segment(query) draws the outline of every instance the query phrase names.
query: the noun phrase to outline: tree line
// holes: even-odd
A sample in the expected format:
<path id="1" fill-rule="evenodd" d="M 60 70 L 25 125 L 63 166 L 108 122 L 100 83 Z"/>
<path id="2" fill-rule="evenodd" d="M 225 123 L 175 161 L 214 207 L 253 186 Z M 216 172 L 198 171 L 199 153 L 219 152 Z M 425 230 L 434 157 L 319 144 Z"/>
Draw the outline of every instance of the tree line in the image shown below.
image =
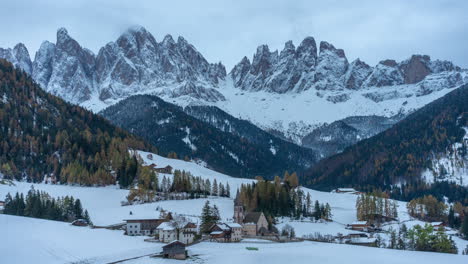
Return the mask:
<path id="1" fill-rule="evenodd" d="M 135 186 L 132 186 L 127 197 L 127 201 L 130 203 L 137 202 L 150 202 L 160 200 L 185 199 L 190 199 L 205 198 L 209 196 L 230 197 L 230 187 L 229 183 L 224 184 L 214 179 L 211 183 L 210 179 L 204 179 L 199 176 L 194 176 L 189 172 L 179 170 L 175 170 L 172 179 L 164 174 L 161 180 L 159 174 L 147 166 L 142 166 L 139 170 Z"/>
<path id="2" fill-rule="evenodd" d="M 4 214 L 23 216 L 30 217 L 67 222 L 71 222 L 78 219 L 85 219 L 90 224 L 92 224 L 90 217 L 87 210 L 83 209 L 80 199 L 76 199 L 72 196 L 58 197 L 57 199 L 52 197 L 47 193 L 43 191 L 35 190 L 32 186 L 25 198 L 23 194 L 16 193 L 13 197 L 10 193 L 6 194 L 4 209 Z"/>

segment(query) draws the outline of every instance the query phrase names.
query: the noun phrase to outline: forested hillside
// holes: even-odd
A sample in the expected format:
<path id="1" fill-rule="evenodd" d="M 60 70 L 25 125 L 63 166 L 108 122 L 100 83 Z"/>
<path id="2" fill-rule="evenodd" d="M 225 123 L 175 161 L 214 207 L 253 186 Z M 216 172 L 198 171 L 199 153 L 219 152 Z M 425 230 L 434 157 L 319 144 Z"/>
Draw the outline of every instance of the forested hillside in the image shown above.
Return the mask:
<path id="1" fill-rule="evenodd" d="M 116 125 L 127 130 L 132 133 L 143 138 L 158 148 L 160 154 L 183 159 L 198 159 L 206 162 L 208 166 L 220 172 L 237 177 L 251 178 L 258 175 L 271 178 L 276 174 L 281 174 L 285 171 L 296 171 L 303 170 L 315 163 L 317 159 L 315 154 L 312 150 L 289 143 L 271 136 L 267 137 L 265 131 L 254 138 L 252 130 L 254 126 L 249 123 L 249 127 L 244 126 L 245 124 L 232 123 L 232 127 L 238 131 L 227 131 L 225 127 L 218 128 L 185 113 L 182 108 L 164 101 L 158 97 L 147 95 L 136 95 L 128 98 L 104 110 L 101 114 Z"/>
<path id="2" fill-rule="evenodd" d="M 459 200 L 468 203 L 468 188 L 445 182 L 427 183 L 422 180 L 421 173 L 430 166 L 430 158 L 432 154 L 445 152 L 449 146 L 462 140 L 466 132 L 464 128 L 468 126 L 468 86 L 465 85 L 415 112 L 388 130 L 348 148 L 343 153 L 335 155 L 322 161 L 301 175 L 305 184 L 312 187 L 323 189 L 330 189 L 336 187 L 352 186 L 365 190 L 376 188 L 381 188 L 392 192 L 393 197 L 401 199 L 409 199 L 426 194 L 433 194 L 439 198 L 446 196 L 454 200 Z M 459 154 L 466 155 L 466 145 L 460 144 Z"/>
<path id="3" fill-rule="evenodd" d="M 115 183 L 115 181 L 130 182 L 137 174 L 137 161 L 129 155 L 128 148 L 146 149 L 150 151 L 157 150 L 141 140 L 114 126 L 104 119 L 78 106 L 72 105 L 55 96 L 49 94 L 44 91 L 25 73 L 21 70 L 14 68 L 11 63 L 0 59 L 0 160 L 1 172 L 5 178 L 25 179 L 29 181 L 42 181 L 45 176 L 62 183 L 75 183 L 87 185 L 102 185 Z"/>

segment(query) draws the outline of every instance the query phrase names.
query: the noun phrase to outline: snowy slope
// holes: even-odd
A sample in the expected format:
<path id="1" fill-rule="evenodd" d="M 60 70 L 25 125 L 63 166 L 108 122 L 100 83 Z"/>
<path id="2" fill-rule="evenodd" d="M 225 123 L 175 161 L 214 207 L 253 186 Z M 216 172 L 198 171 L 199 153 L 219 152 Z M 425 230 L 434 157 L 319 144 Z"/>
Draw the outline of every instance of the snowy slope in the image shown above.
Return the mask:
<path id="1" fill-rule="evenodd" d="M 162 98 L 183 106 L 191 104 L 206 104 L 215 105 L 235 117 L 250 121 L 263 129 L 280 131 L 286 136 L 298 143 L 304 136 L 325 123 L 329 123 L 352 116 L 366 116 L 373 115 L 391 117 L 400 114 L 406 114 L 412 112 L 452 91 L 452 89 L 442 89 L 423 96 L 417 96 L 417 87 L 413 85 L 403 85 L 388 87 L 377 87 L 355 91 L 320 91 L 311 89 L 298 93 L 277 94 L 265 91 L 242 91 L 234 87 L 228 79 L 223 87 L 219 90 L 227 100 L 211 103 L 185 98 Z M 335 103 L 326 99 L 330 96 L 339 96 L 344 94 L 350 99 L 344 102 Z M 386 100 L 379 101 L 370 95 L 375 96 L 387 97 Z"/>
<path id="2" fill-rule="evenodd" d="M 72 226 L 68 223 L 23 217 L 4 215 L 0 214 L 0 223 L 3 227 L 0 231 L 0 249 L 1 263 L 45 263 L 49 264 L 58 263 L 108 263 L 112 261 L 154 253 L 160 251 L 163 244 L 145 243 L 142 237 L 123 236 L 123 231 L 112 231 L 104 229 L 92 229 L 85 227 L 78 227 Z"/>

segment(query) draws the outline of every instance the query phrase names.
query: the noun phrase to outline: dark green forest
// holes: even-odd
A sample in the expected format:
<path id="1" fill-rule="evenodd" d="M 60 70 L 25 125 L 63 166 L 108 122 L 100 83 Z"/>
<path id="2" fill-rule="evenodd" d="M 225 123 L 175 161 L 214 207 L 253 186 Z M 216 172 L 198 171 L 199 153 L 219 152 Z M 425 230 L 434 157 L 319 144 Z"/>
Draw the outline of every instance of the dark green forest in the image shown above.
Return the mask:
<path id="1" fill-rule="evenodd" d="M 0 169 L 5 178 L 24 179 L 35 182 L 42 181 L 45 175 L 49 176 L 62 183 L 73 183 L 85 185 L 101 185 L 112 184 L 119 180 L 126 185 L 134 179 L 137 173 L 137 161 L 129 155 L 128 148 L 144 149 L 155 152 L 155 148 L 121 129 L 114 126 L 103 118 L 76 105 L 72 105 L 57 97 L 47 93 L 38 86 L 26 73 L 16 69 L 8 62 L 0 59 Z"/>
<path id="2" fill-rule="evenodd" d="M 460 142 L 465 133 L 462 127 L 468 125 L 468 86 L 464 86 L 414 112 L 391 128 L 375 136 L 360 142 L 346 149 L 341 153 L 323 160 L 300 175 L 302 181 L 306 186 L 326 190 L 338 187 L 354 187 L 362 191 L 371 191 L 375 189 L 379 189 L 390 192 L 392 198 L 408 200 L 425 195 L 433 195 L 439 199 L 446 195 L 451 201 L 460 201 L 466 205 L 468 201 L 468 188 L 445 182 L 433 184 L 427 184 L 421 180 L 421 172 L 430 166 L 429 162 L 431 153 L 441 153 L 446 151 L 448 146 L 456 142 Z M 466 156 L 466 145 L 460 152 Z M 400 187 L 394 186 L 401 183 Z"/>

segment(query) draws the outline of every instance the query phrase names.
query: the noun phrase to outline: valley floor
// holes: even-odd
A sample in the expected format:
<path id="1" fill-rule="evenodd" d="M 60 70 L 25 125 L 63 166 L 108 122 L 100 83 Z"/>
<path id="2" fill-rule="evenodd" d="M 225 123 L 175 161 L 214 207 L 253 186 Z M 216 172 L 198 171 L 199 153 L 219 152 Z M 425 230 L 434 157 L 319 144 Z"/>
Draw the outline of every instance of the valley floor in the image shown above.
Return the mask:
<path id="1" fill-rule="evenodd" d="M 0 249 L 1 263 L 107 263 L 160 252 L 163 244 L 143 242 L 145 237 L 132 237 L 123 235 L 123 231 L 114 231 L 71 226 L 67 223 L 5 215 L 0 214 Z M 145 163 L 155 162 L 164 166 L 169 164 L 176 169 L 190 171 L 193 175 L 212 180 L 216 178 L 219 182 L 228 183 L 231 187 L 231 198 L 209 197 L 204 199 L 160 201 L 154 203 L 120 206 L 129 192 L 116 186 L 100 187 L 83 187 L 66 185 L 36 184 L 15 181 L 10 185 L 0 184 L 0 200 L 4 200 L 5 194 L 18 192 L 26 194 L 31 187 L 44 191 L 55 197 L 70 195 L 81 200 L 83 207 L 88 210 L 94 225 L 101 226 L 122 223 L 125 218 L 158 218 L 162 209 L 186 216 L 198 224 L 203 205 L 207 200 L 218 206 L 223 222 L 233 217 L 233 197 L 239 185 L 253 180 L 234 178 L 208 169 L 198 164 L 161 157 L 154 154 L 151 161 L 146 158 L 148 153 L 141 153 Z M 233 244 L 216 244 L 205 242 L 189 247 L 190 254 L 197 257 L 186 260 L 192 263 L 312 263 L 374 263 L 378 260 L 383 263 L 467 263 L 468 257 L 448 254 L 402 251 L 336 244 L 309 242 L 283 243 L 260 243 L 249 240 L 243 243 Z M 277 226 L 280 230 L 286 224 L 293 226 L 298 237 L 314 234 L 329 235 L 356 233 L 345 228 L 346 224 L 356 221 L 356 195 L 323 192 L 302 188 L 304 192 L 310 193 L 312 200 L 331 204 L 333 222 L 314 222 L 309 219 L 294 220 L 289 218 L 280 218 Z M 405 202 L 398 202 L 398 215 L 400 223 L 392 223 L 383 227 L 384 230 L 398 230 L 401 223 L 405 223 L 408 228 L 424 222 L 412 219 L 407 212 Z M 180 262 L 146 257 L 128 261 L 124 263 L 182 263 Z M 460 253 L 468 245 L 468 241 L 453 236 Z M 249 251 L 244 248 L 249 246 L 258 247 L 259 251 Z M 388 241 L 388 233 L 381 233 L 382 241 Z"/>

